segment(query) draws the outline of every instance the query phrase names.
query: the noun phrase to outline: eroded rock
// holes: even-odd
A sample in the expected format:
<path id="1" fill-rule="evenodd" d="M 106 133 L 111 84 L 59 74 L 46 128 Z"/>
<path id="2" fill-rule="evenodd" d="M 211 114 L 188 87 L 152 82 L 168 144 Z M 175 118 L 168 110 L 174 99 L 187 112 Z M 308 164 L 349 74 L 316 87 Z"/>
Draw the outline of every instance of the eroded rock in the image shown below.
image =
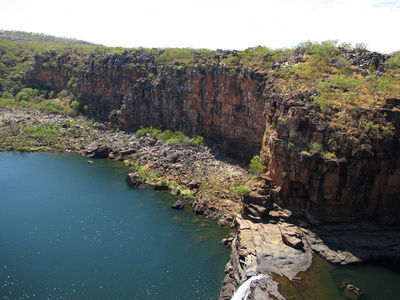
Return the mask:
<path id="1" fill-rule="evenodd" d="M 98 142 L 93 142 L 93 143 L 89 145 L 86 149 L 84 153 L 85 156 L 91 158 L 108 158 L 108 157 L 112 150 L 111 149 L 111 148 L 105 145 Z"/>
<path id="2" fill-rule="evenodd" d="M 144 184 L 140 176 L 135 172 L 128 174 L 126 178 L 127 183 L 129 184 L 134 188 L 138 188 L 142 186 Z"/>
<path id="3" fill-rule="evenodd" d="M 176 210 L 183 209 L 184 207 L 184 205 L 182 201 L 181 200 L 177 200 L 171 207 L 174 209 L 178 209 Z"/>
<path id="4" fill-rule="evenodd" d="M 312 261 L 312 252 L 308 244 L 302 241 L 302 237 L 295 235 L 294 231 L 299 230 L 296 226 L 277 223 L 278 224 L 266 223 L 256 223 L 241 216 L 237 214 L 236 221 L 238 232 L 236 237 L 232 243 L 232 254 L 230 263 L 226 267 L 226 275 L 220 295 L 221 299 L 226 299 L 228 291 L 232 291 L 232 286 L 236 288 L 250 277 L 256 274 L 268 274 L 275 273 L 286 277 L 290 280 L 294 278 L 299 272 L 307 270 Z M 296 239 L 300 239 L 303 245 L 301 250 L 295 248 L 284 243 L 283 238 L 284 235 L 296 237 Z M 259 286 L 256 299 L 272 299 L 263 297 L 270 297 L 270 293 Z M 279 299 L 285 299 L 279 294 L 274 295 Z M 299 246 L 299 242 L 293 240 L 293 245 Z M 282 232 L 286 232 L 283 236 Z"/>

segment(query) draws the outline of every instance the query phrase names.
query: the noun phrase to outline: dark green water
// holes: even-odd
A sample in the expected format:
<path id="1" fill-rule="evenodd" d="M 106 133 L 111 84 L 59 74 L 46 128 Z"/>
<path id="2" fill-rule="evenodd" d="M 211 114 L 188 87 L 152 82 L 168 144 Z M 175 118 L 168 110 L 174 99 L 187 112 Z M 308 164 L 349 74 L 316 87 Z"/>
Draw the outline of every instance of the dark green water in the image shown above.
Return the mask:
<path id="1" fill-rule="evenodd" d="M 197 299 L 217 299 L 224 274 L 223 269 L 229 258 L 230 250 L 219 244 L 219 240 L 229 233 L 214 222 L 199 218 L 188 209 L 177 211 L 169 208 L 177 199 L 165 193 L 158 193 L 151 189 L 133 190 L 124 182 L 129 169 L 117 162 L 106 160 L 95 160 L 95 165 L 88 165 L 86 159 L 78 155 L 51 153 L 22 153 L 0 152 L 0 296 L 4 299 Z"/>
<path id="2" fill-rule="evenodd" d="M 335 300 L 352 299 L 345 296 L 344 282 L 346 281 L 362 290 L 365 293 L 358 299 L 363 300 L 396 300 L 400 299 L 400 273 L 397 265 L 395 270 L 376 264 L 363 264 L 343 266 L 332 265 L 315 254 L 312 267 L 307 271 L 298 275 L 303 279 L 293 281 L 298 290 L 288 292 L 287 296 L 292 299 L 319 300 Z M 295 298 L 299 290 L 302 297 Z"/>

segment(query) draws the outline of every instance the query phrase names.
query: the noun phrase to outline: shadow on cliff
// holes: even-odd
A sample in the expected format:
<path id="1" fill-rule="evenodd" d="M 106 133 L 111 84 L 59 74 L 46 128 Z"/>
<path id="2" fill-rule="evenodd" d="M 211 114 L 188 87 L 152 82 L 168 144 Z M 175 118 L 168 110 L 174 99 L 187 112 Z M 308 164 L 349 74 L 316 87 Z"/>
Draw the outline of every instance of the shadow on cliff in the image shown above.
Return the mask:
<path id="1" fill-rule="evenodd" d="M 239 147 L 237 143 L 227 142 L 220 142 L 214 139 L 206 139 L 205 142 L 205 146 L 209 148 L 211 153 L 217 160 L 230 164 L 239 166 L 243 168 L 248 169 L 249 163 L 254 155 L 251 151 L 251 154 L 245 152 L 245 146 Z"/>
<path id="2" fill-rule="evenodd" d="M 400 246 L 400 221 L 398 217 L 386 215 L 382 216 L 372 216 L 334 217 L 318 212 L 303 210 L 304 211 L 285 209 L 287 218 L 281 220 L 298 226 L 302 233 L 302 239 L 309 244 L 312 250 L 328 261 L 339 264 L 358 263 L 368 261 L 395 261 L 400 263 L 400 253 L 398 250 Z"/>

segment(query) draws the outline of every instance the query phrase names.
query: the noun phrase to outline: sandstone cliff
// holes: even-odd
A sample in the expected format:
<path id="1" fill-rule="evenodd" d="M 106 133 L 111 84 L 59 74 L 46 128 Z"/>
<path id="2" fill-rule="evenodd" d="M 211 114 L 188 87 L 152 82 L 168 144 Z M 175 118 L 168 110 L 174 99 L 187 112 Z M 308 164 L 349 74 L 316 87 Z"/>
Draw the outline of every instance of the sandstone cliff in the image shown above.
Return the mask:
<path id="1" fill-rule="evenodd" d="M 229 299 L 236 288 L 248 278 L 259 273 L 286 277 L 290 280 L 311 264 L 312 251 L 332 262 L 343 264 L 381 258 L 398 259 L 400 202 L 400 146 L 399 142 L 400 118 L 400 61 L 390 61 L 390 57 L 366 51 L 333 50 L 322 45 L 316 49 L 312 46 L 294 51 L 277 51 L 251 57 L 255 52 L 217 51 L 211 53 L 191 51 L 194 57 L 165 59 L 165 50 L 125 50 L 121 53 L 65 51 L 51 52 L 36 56 L 35 63 L 27 77 L 27 83 L 31 86 L 60 90 L 67 89 L 73 93 L 82 111 L 92 117 L 103 120 L 124 129 L 132 129 L 150 125 L 167 129 L 180 130 L 189 135 L 199 134 L 217 142 L 228 155 L 248 159 L 259 152 L 267 174 L 259 174 L 257 182 L 252 182 L 251 192 L 243 198 L 243 214 L 236 217 L 238 232 L 232 244 L 233 254 L 226 268 L 227 273 L 221 293 L 221 299 Z M 277 284 L 273 280 L 256 284 L 256 291 L 262 299 L 284 299 L 277 289 Z M 198 211 L 207 210 L 207 200 L 199 205 Z M 371 240 L 378 237 L 379 245 L 371 245 Z"/>
<path id="2" fill-rule="evenodd" d="M 352 111 L 352 118 L 358 122 L 353 128 L 347 121 L 342 129 L 334 128 L 331 122 L 312 107 L 309 93 L 269 101 L 266 106 L 267 122 L 274 125 L 268 127 L 264 140 L 264 158 L 269 175 L 279 188 L 279 205 L 289 207 L 298 207 L 321 211 L 337 216 L 376 215 L 388 213 L 400 217 L 400 149 L 399 136 L 395 133 L 394 126 L 399 127 L 400 110 L 390 104 L 377 108 L 360 109 Z M 371 123 L 376 124 L 375 132 L 362 126 L 363 118 L 369 114 Z M 388 125 L 393 127 L 389 130 Z M 339 110 L 335 113 L 340 114 Z"/>
<path id="3" fill-rule="evenodd" d="M 46 87 L 59 90 L 71 89 L 79 99 L 81 107 L 89 116 L 116 124 L 122 129 L 133 129 L 142 126 L 151 126 L 183 131 L 187 135 L 198 134 L 219 142 L 231 156 L 242 158 L 250 158 L 260 150 L 265 127 L 265 119 L 264 114 L 265 100 L 259 88 L 263 76 L 254 72 L 244 72 L 232 74 L 231 69 L 217 66 L 212 67 L 198 64 L 191 66 L 181 64 L 163 65 L 157 63 L 155 56 L 143 51 L 133 51 L 121 55 L 109 54 L 100 56 L 74 53 L 59 54 L 54 52 L 36 57 L 35 66 L 28 77 L 30 85 Z M 218 61 L 224 56 L 220 56 L 212 57 Z M 199 53 L 199 60 L 203 59 Z"/>
<path id="4" fill-rule="evenodd" d="M 139 49 L 116 54 L 102 53 L 85 53 L 77 51 L 51 52 L 36 56 L 34 66 L 27 76 L 27 82 L 32 86 L 40 86 L 58 90 L 67 89 L 73 92 L 83 111 L 92 117 L 108 121 L 123 129 L 131 129 L 149 125 L 181 131 L 189 135 L 200 134 L 219 143 L 222 149 L 230 156 L 249 159 L 262 149 L 262 159 L 267 168 L 268 175 L 274 183 L 277 196 L 274 200 L 281 206 L 292 206 L 323 211 L 333 215 L 384 214 L 400 215 L 400 158 L 398 129 L 400 117 L 397 98 L 385 99 L 389 95 L 397 95 L 398 87 L 396 73 L 388 79 L 381 74 L 387 57 L 376 53 L 339 51 L 329 59 L 306 54 L 299 51 L 280 59 L 266 55 L 262 58 L 266 67 L 244 67 L 245 54 L 233 51 L 216 51 L 211 54 L 194 53 L 190 60 L 162 60 L 163 50 L 146 51 Z M 384 80 L 394 82 L 390 88 L 391 94 L 380 89 Z M 248 213 L 257 219 L 261 218 L 271 209 L 265 206 L 262 212 Z M 377 75 L 369 76 L 373 67 Z"/>

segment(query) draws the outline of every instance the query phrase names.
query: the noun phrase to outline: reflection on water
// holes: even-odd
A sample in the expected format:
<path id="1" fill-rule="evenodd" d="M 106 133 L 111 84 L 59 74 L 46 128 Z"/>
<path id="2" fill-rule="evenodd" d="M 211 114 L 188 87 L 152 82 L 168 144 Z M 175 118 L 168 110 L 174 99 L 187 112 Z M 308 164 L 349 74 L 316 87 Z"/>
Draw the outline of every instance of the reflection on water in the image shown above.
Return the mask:
<path id="1" fill-rule="evenodd" d="M 280 290 L 283 296 L 289 299 L 298 299 L 311 300 L 315 299 L 334 300 L 352 299 L 345 290 L 345 284 L 349 283 L 362 290 L 365 293 L 358 299 L 369 300 L 398 300 L 400 293 L 400 273 L 376 263 L 372 264 L 364 264 L 341 266 L 334 265 L 324 260 L 317 255 L 314 255 L 313 263 L 310 269 L 305 272 L 299 273 L 298 278 L 292 282 L 275 274 L 274 278 L 280 282 Z"/>

